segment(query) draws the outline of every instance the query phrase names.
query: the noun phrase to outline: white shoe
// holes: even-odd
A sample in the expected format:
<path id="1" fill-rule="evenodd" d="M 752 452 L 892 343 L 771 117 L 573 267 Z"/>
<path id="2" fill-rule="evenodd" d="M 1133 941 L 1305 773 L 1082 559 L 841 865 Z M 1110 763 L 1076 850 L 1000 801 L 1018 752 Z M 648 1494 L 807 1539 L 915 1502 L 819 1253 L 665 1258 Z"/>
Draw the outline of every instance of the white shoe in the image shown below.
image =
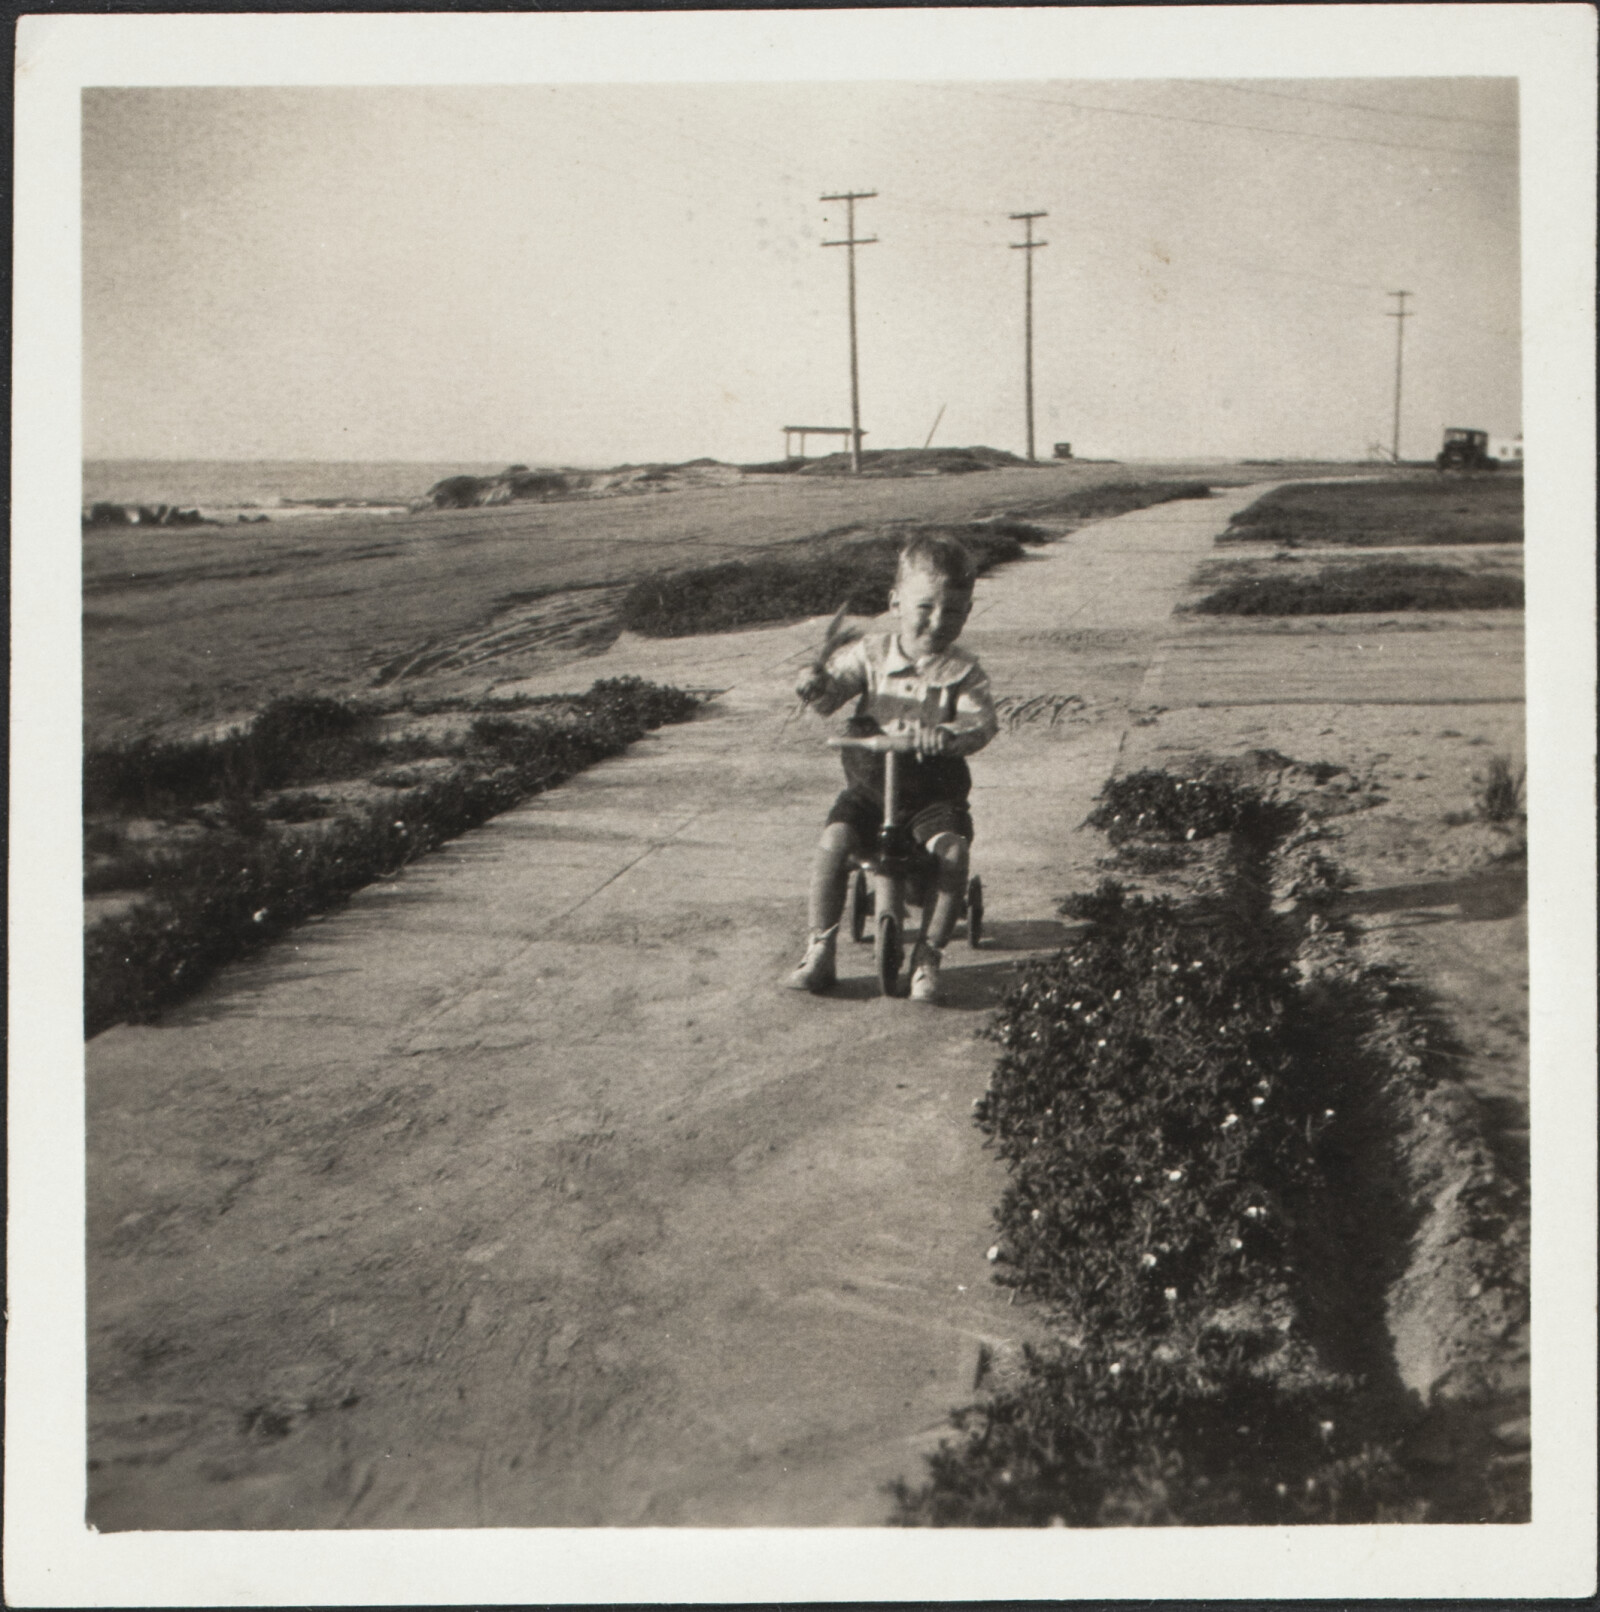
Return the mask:
<path id="1" fill-rule="evenodd" d="M 936 1004 L 940 998 L 940 968 L 942 961 L 942 951 L 924 943 L 918 948 L 909 987 L 910 1000 Z"/>
<path id="2" fill-rule="evenodd" d="M 785 984 L 792 989 L 821 993 L 832 987 L 836 980 L 836 948 L 838 928 L 836 924 L 826 931 L 813 931 L 809 938 L 806 951 L 800 965 L 785 979 Z"/>

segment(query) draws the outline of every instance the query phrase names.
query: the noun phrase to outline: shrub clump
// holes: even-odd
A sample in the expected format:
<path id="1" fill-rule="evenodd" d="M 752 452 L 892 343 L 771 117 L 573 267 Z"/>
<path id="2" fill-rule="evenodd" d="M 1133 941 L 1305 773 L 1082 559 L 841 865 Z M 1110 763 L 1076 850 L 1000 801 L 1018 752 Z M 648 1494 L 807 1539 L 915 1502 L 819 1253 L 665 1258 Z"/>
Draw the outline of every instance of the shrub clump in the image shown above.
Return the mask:
<path id="1" fill-rule="evenodd" d="M 1331 564 L 1312 575 L 1245 576 L 1226 582 L 1192 606 L 1199 614 L 1261 616 L 1327 615 L 1376 612 L 1522 608 L 1524 600 L 1521 578 L 1502 572 L 1470 572 L 1459 567 L 1408 561 L 1377 561 L 1359 564 Z"/>
<path id="2" fill-rule="evenodd" d="M 1486 821 L 1493 823 L 1508 823 L 1521 813 L 1525 770 L 1513 773 L 1510 759 L 1503 755 L 1494 755 L 1489 761 L 1478 799 L 1479 810 Z"/>
<path id="3" fill-rule="evenodd" d="M 859 615 L 878 615 L 887 608 L 901 542 L 918 532 L 941 533 L 957 538 L 972 553 L 978 575 L 1024 554 L 1024 543 L 1042 541 L 1047 534 L 1023 522 L 1004 521 L 911 527 L 896 537 L 873 537 L 817 554 L 772 556 L 681 571 L 636 582 L 624 596 L 619 613 L 625 628 L 648 636 L 669 637 L 730 630 L 738 627 L 802 619 L 843 609 Z"/>
<path id="4" fill-rule="evenodd" d="M 121 1020 L 148 1020 L 195 988 L 217 968 L 509 807 L 627 746 L 649 729 L 688 718 L 700 703 L 692 694 L 630 678 L 601 680 L 556 713 L 522 721 L 497 713 L 479 718 L 460 763 L 443 775 L 303 834 L 270 830 L 264 815 L 255 811 L 248 833 L 234 825 L 170 851 L 143 855 L 133 872 L 147 896 L 129 910 L 95 923 L 85 937 L 85 1022 L 90 1036 Z"/>
<path id="5" fill-rule="evenodd" d="M 1291 803 L 1269 800 L 1257 792 L 1219 779 L 1175 775 L 1160 769 L 1148 769 L 1110 779 L 1100 792 L 1097 805 L 1087 819 L 1089 825 L 1105 832 L 1115 846 L 1134 840 L 1175 842 L 1208 839 L 1222 833 L 1238 831 L 1257 841 L 1268 841 L 1290 831 L 1300 815 Z"/>
<path id="6" fill-rule="evenodd" d="M 1240 1344 L 1212 1332 L 1181 1352 L 1165 1354 L 1101 1343 L 1027 1351 L 1022 1382 L 953 1417 L 963 1442 L 943 1445 L 929 1460 L 930 1481 L 920 1489 L 892 1484 L 898 1525 L 968 1527 L 1113 1526 L 1344 1523 L 1404 1519 L 1403 1475 L 1383 1439 L 1367 1423 L 1345 1379 L 1308 1380 L 1282 1386 L 1269 1379 Z"/>

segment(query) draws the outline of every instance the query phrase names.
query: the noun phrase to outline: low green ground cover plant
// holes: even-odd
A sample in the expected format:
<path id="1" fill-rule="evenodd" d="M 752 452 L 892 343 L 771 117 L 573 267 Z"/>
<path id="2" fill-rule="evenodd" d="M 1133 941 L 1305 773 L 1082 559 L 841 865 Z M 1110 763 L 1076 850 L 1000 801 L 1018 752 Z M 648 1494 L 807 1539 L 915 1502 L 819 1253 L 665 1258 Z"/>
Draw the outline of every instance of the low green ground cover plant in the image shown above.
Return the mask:
<path id="1" fill-rule="evenodd" d="M 234 812 L 207 831 L 160 849 L 139 851 L 102 824 L 91 830 L 118 862 L 114 875 L 91 882 L 136 896 L 129 908 L 90 925 L 85 940 L 85 1023 L 90 1036 L 121 1020 L 147 1020 L 187 994 L 219 967 L 454 837 L 605 757 L 619 753 L 650 728 L 689 718 L 700 702 L 694 695 L 630 678 L 597 681 L 586 694 L 564 698 L 528 719 L 495 711 L 475 718 L 465 743 L 447 748 L 451 767 L 356 808 L 330 813 L 325 803 L 303 794 L 272 804 L 233 794 Z"/>
<path id="2" fill-rule="evenodd" d="M 1522 478 L 1513 474 L 1467 479 L 1425 473 L 1411 477 L 1294 485 L 1276 488 L 1234 517 L 1224 541 L 1269 542 L 1291 548 L 1331 545 L 1370 546 L 1519 543 L 1523 540 Z"/>
<path id="3" fill-rule="evenodd" d="M 973 555 L 979 574 L 1024 555 L 1025 544 L 1045 541 L 1048 533 L 1023 521 L 1007 520 L 924 526 L 823 547 L 822 553 L 787 553 L 682 571 L 634 583 L 623 599 L 620 613 L 624 628 L 650 636 L 675 637 L 799 619 L 837 611 L 842 605 L 854 614 L 877 615 L 887 608 L 900 546 L 914 531 L 944 533 L 959 539 Z"/>
<path id="4" fill-rule="evenodd" d="M 1046 1306 L 1060 1341 L 1024 1352 L 1021 1368 L 952 1419 L 958 1436 L 930 1458 L 925 1483 L 891 1487 L 899 1524 L 970 1526 L 1208 1524 L 1404 1520 L 1417 1515 L 1414 1491 L 1399 1452 L 1408 1414 L 1389 1384 L 1364 1380 L 1363 1361 L 1381 1376 L 1372 1303 L 1348 1297 L 1349 1225 L 1331 1171 L 1351 1190 L 1351 1152 L 1370 1117 L 1346 1113 L 1358 1093 L 1336 1051 L 1345 1036 L 1297 974 L 1295 933 L 1270 910 L 1269 857 L 1298 814 L 1224 775 L 1189 778 L 1146 771 L 1107 785 L 1095 818 L 1130 844 L 1158 847 L 1220 837 L 1222 852 L 1204 900 L 1134 897 L 1113 880 L 1062 905 L 1087 928 L 1056 956 L 1027 966 L 986 1032 L 1001 1050 L 975 1119 L 1009 1173 L 996 1218 L 995 1279 Z M 1335 1370 L 1311 1334 L 1319 1326 L 1340 1334 Z"/>
<path id="5" fill-rule="evenodd" d="M 1170 1332 L 1269 1284 L 1286 1258 L 1282 1194 L 1303 1188 L 1315 1171 L 1314 1138 L 1328 1124 L 1324 1094 L 1292 1078 L 1283 1030 L 1293 1006 L 1293 976 L 1269 929 L 1218 915 L 1198 924 L 1165 899 L 1126 898 L 1112 880 L 1070 910 L 1092 918 L 1086 938 L 1030 969 L 1008 995 L 991 1031 L 1002 1051 L 976 1119 L 1011 1175 L 998 1215 L 1002 1261 L 997 1278 L 1058 1307 L 1077 1323 L 1115 1331 Z"/>
<path id="6" fill-rule="evenodd" d="M 1313 574 L 1243 575 L 1223 583 L 1192 606 L 1201 615 L 1284 616 L 1481 609 L 1516 609 L 1524 606 L 1522 578 L 1498 571 L 1469 571 L 1459 567 L 1421 562 L 1388 560 L 1354 564 L 1331 564 Z"/>
<path id="7" fill-rule="evenodd" d="M 176 741 L 142 738 L 131 743 L 91 748 L 85 753 L 83 783 L 85 812 L 116 812 L 135 816 L 152 815 L 234 795 L 251 795 L 297 783 L 350 774 L 390 758 L 394 751 L 375 737 L 376 711 L 361 704 L 312 695 L 291 695 L 274 700 L 242 730 L 218 737 Z"/>
<path id="8" fill-rule="evenodd" d="M 929 1459 L 929 1480 L 921 1488 L 893 1485 L 900 1525 L 976 1527 L 1223 1525 L 1367 1522 L 1405 1516 L 1404 1475 L 1380 1429 L 1372 1426 L 1343 1378 L 1277 1382 L 1239 1341 L 1217 1331 L 1190 1339 L 1166 1352 L 1099 1342 L 1027 1351 L 1022 1381 L 953 1416 L 960 1443 L 947 1443 Z"/>

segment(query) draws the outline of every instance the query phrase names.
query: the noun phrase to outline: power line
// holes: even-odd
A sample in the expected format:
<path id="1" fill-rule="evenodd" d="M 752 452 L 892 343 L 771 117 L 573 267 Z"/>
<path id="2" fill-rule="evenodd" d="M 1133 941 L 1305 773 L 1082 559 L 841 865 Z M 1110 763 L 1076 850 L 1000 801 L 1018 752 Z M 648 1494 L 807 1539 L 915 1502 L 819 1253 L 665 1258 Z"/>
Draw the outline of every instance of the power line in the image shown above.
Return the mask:
<path id="1" fill-rule="evenodd" d="M 1032 233 L 1033 219 L 1049 216 L 1043 210 L 1009 214 L 1009 219 L 1025 222 L 1026 239 L 1024 243 L 1011 243 L 1011 249 L 1024 250 L 1025 256 L 1025 374 L 1027 457 L 1032 462 L 1035 458 L 1033 375 L 1033 285 L 1032 252 L 1049 244 L 1043 241 L 1034 241 Z"/>
<path id="2" fill-rule="evenodd" d="M 940 84 L 931 87 L 989 98 L 1060 109 L 1232 129 L 1286 137 L 1330 141 L 1339 143 L 1477 156 L 1505 161 L 1512 160 L 1509 154 L 1481 148 L 1429 145 L 1410 142 L 1250 125 L 1224 120 L 1107 106 L 1057 99 L 1045 99 L 970 88 L 964 85 Z"/>
<path id="3" fill-rule="evenodd" d="M 1515 130 L 1520 126 L 1514 122 L 1424 111 L 1381 107 L 1334 98 L 1303 95 L 1211 81 L 1184 81 L 1189 82 L 1204 82 L 1206 88 L 1223 90 L 1228 92 L 1389 116 L 1459 123 L 1498 129 Z"/>
<path id="4" fill-rule="evenodd" d="M 877 237 L 857 239 L 854 230 L 854 205 L 857 200 L 874 198 L 877 192 L 857 193 L 828 194 L 820 198 L 823 202 L 844 200 L 847 205 L 847 239 L 840 241 L 823 241 L 823 247 L 847 246 L 851 400 L 851 424 L 850 447 L 852 473 L 860 473 L 860 424 L 856 319 L 856 291 L 854 251 L 858 245 L 875 244 Z"/>

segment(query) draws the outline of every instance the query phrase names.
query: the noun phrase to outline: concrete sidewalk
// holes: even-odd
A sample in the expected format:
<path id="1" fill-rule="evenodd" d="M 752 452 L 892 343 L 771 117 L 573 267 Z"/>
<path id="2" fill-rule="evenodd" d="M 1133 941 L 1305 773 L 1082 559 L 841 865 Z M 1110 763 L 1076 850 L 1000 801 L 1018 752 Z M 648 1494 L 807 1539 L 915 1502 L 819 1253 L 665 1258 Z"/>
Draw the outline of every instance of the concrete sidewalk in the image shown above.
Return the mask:
<path id="1" fill-rule="evenodd" d="M 1127 732 L 1127 717 L 1186 576 L 1255 488 L 1139 512 L 1086 529 L 982 581 L 966 638 L 1012 706 L 1049 695 L 975 761 L 976 857 L 990 914 L 984 950 L 951 949 L 945 1009 L 877 999 L 867 948 L 845 949 L 840 988 L 821 1000 L 776 988 L 798 954 L 809 852 L 839 777 L 820 721 L 785 717 L 820 624 L 681 641 L 624 640 L 530 687 L 569 688 L 622 672 L 722 691 L 706 712 L 464 837 L 218 981 L 160 1025 L 108 1031 L 89 1046 L 91 1518 L 100 1528 L 883 1523 L 890 1479 L 915 1480 L 952 1407 L 970 1400 L 980 1346 L 1021 1336 L 1029 1317 L 987 1279 L 992 1210 L 1005 1184 L 969 1117 L 994 1053 L 972 1036 L 1021 957 L 1061 942 L 1054 904 L 1101 847 L 1078 829 Z"/>

